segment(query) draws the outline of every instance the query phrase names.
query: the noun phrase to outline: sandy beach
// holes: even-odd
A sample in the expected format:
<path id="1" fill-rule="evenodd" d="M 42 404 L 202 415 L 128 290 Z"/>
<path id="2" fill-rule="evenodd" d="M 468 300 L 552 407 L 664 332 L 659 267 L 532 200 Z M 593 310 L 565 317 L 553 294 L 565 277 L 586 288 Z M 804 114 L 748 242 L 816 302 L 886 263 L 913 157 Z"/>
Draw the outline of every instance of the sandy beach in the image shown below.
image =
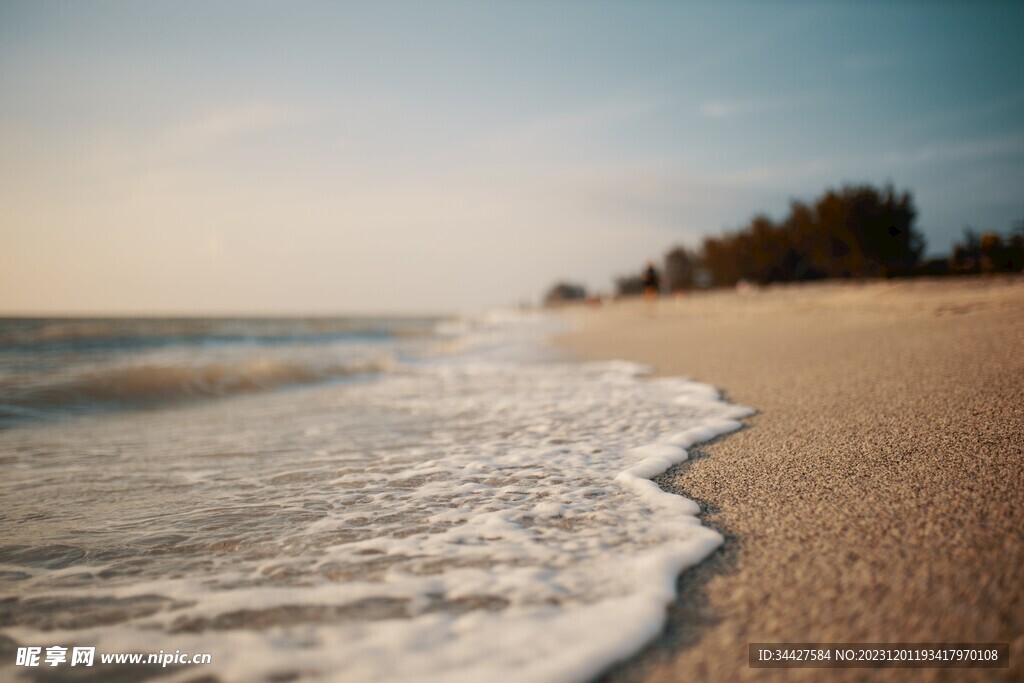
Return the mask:
<path id="1" fill-rule="evenodd" d="M 658 375 L 683 375 L 720 387 L 729 399 L 758 409 L 744 430 L 696 449 L 690 460 L 661 476 L 659 484 L 701 503 L 704 521 L 727 538 L 720 551 L 680 577 L 680 597 L 670 610 L 666 633 L 637 656 L 607 673 L 606 681 L 761 680 L 1020 680 L 1024 675 L 1024 406 L 1024 277 L 994 277 L 778 287 L 748 292 L 709 292 L 660 301 L 652 314 L 635 300 L 572 313 L 584 329 L 561 337 L 557 342 L 584 359 L 622 358 L 650 364 Z M 1010 642 L 1011 668 L 995 670 L 748 669 L 748 642 Z"/>

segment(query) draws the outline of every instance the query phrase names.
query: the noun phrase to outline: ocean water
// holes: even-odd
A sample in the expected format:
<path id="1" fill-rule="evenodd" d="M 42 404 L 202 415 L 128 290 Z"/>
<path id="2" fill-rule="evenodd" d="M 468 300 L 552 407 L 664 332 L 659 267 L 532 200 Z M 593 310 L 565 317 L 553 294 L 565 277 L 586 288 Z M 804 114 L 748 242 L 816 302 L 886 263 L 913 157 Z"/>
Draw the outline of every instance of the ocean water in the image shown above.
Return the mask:
<path id="1" fill-rule="evenodd" d="M 185 681 L 207 676 L 224 681 L 583 681 L 636 650 L 659 632 L 680 570 L 701 560 L 722 541 L 717 533 L 699 524 L 695 502 L 661 491 L 650 479 L 684 458 L 690 445 L 736 429 L 750 409 L 724 402 L 715 388 L 680 378 L 646 379 L 646 368 L 626 362 L 574 363 L 542 345 L 564 322 L 537 314 L 497 313 L 475 319 L 4 321 L 0 326 L 0 495 L 0 653 L 0 677 L 37 677 L 43 670 L 13 665 L 16 646 L 95 646 L 97 653 L 211 653 L 211 664 L 110 666 L 87 671 Z"/>

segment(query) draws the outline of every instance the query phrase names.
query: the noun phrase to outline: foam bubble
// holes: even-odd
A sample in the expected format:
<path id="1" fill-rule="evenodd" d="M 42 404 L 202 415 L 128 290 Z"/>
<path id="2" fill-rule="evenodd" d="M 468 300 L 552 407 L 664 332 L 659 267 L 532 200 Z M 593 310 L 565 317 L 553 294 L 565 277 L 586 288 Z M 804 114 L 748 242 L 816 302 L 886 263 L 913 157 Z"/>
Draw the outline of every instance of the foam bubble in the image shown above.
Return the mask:
<path id="1" fill-rule="evenodd" d="M 98 600 L 93 618 L 49 623 L 24 611 L 4 633 L 17 641 L 95 645 L 102 651 L 175 649 L 214 653 L 212 666 L 173 673 L 170 681 L 209 673 L 231 682 L 295 675 L 308 680 L 371 681 L 583 681 L 637 649 L 659 631 L 680 570 L 705 558 L 723 539 L 699 523 L 697 503 L 663 491 L 650 479 L 685 459 L 692 445 L 738 428 L 749 409 L 727 404 L 715 388 L 678 378 L 644 379 L 649 369 L 633 363 L 562 363 L 544 354 L 537 341 L 553 324 L 502 314 L 466 331 L 460 354 L 416 362 L 366 383 L 317 387 L 284 395 L 257 395 L 151 414 L 107 416 L 64 426 L 0 434 L 2 452 L 36 453 L 0 490 L 18 527 L 3 529 L 22 554 L 0 559 L 19 572 L 18 593 L 26 599 L 75 600 Z M 42 549 L 70 538 L 68 524 L 26 522 L 46 499 L 76 498 L 75 528 L 90 529 L 90 535 L 59 557 Z M 87 466 L 70 445 L 88 443 L 92 453 Z"/>

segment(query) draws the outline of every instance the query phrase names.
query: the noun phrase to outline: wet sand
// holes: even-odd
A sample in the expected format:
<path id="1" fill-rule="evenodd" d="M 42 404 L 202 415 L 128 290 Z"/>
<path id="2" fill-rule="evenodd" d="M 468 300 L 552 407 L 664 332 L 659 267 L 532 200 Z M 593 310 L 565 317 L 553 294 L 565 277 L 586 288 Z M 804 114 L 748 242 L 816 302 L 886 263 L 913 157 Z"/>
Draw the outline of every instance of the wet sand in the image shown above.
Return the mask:
<path id="1" fill-rule="evenodd" d="M 671 608 L 665 634 L 636 657 L 606 673 L 607 681 L 751 680 L 1024 680 L 1024 276 L 780 287 L 747 293 L 712 292 L 659 302 L 652 314 L 635 300 L 572 312 L 585 328 L 557 340 L 580 358 L 622 358 L 651 364 L 659 375 L 685 375 L 720 387 L 730 399 L 759 409 L 745 430 L 699 448 L 688 462 L 663 475 L 659 483 L 702 503 L 704 522 L 724 533 L 727 541 L 716 554 L 680 578 L 680 597 Z M 747 668 L 748 642 L 1010 642 L 1011 669 L 773 670 Z"/>

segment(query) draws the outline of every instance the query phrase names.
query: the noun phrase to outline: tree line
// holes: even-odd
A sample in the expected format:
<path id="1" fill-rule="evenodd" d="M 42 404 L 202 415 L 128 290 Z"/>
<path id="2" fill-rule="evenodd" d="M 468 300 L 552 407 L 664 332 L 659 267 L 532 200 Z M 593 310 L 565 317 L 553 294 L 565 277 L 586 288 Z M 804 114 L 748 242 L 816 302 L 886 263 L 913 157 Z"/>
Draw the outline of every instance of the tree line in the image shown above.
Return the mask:
<path id="1" fill-rule="evenodd" d="M 665 291 L 674 292 L 699 287 L 727 287 L 743 282 L 765 284 L 837 278 L 882 278 L 969 273 L 1020 271 L 1024 266 L 1024 220 L 1009 235 L 967 229 L 948 258 L 923 260 L 925 239 L 915 225 L 917 214 L 910 192 L 897 192 L 890 184 L 879 189 L 869 185 L 848 185 L 828 190 L 812 202 L 792 201 L 787 214 L 778 221 L 760 213 L 739 229 L 722 235 L 705 237 L 697 249 L 675 246 L 664 255 L 662 284 Z M 546 303 L 587 298 L 583 286 L 563 282 L 548 290 Z M 643 290 L 642 274 L 629 274 L 615 279 L 617 295 L 635 295 Z"/>

